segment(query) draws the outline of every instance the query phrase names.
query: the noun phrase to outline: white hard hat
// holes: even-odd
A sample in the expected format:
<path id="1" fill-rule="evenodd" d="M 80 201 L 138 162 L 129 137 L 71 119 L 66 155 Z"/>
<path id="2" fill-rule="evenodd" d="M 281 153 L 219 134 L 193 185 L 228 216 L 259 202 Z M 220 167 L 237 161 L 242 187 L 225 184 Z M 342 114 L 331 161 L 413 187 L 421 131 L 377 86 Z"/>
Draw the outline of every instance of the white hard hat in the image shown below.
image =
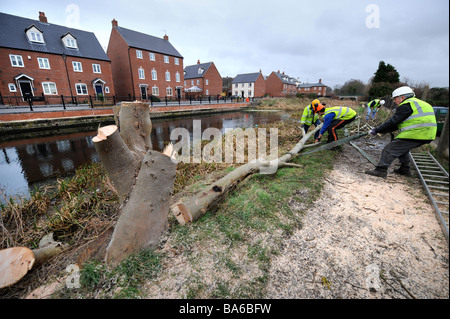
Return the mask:
<path id="1" fill-rule="evenodd" d="M 410 95 L 415 96 L 415 95 L 413 91 L 410 87 L 406 86 L 402 86 L 394 90 L 392 94 L 392 98 L 399 97 L 397 96 Z"/>
<path id="2" fill-rule="evenodd" d="M 382 99 L 380 102 L 380 105 L 384 105 L 385 103 L 384 99 L 383 101 Z"/>

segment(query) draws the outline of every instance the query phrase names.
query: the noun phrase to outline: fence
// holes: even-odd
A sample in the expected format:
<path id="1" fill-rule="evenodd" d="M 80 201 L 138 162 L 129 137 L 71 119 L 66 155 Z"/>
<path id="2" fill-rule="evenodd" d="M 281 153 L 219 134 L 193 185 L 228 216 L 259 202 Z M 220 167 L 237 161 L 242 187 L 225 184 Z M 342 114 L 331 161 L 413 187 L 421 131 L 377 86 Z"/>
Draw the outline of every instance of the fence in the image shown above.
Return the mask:
<path id="1" fill-rule="evenodd" d="M 64 109 L 76 106 L 84 106 L 92 108 L 99 107 L 110 107 L 122 101 L 135 101 L 136 97 L 131 95 L 125 96 L 82 96 L 63 96 L 43 95 L 31 96 L 25 97 L 21 95 L 3 96 L 0 93 L 0 108 L 29 108 L 32 112 L 34 106 L 46 106 L 50 107 L 54 106 L 63 107 Z M 163 106 L 186 105 L 233 103 L 253 102 L 261 98 L 224 97 L 222 96 L 205 96 L 181 98 L 179 97 L 167 97 L 169 96 L 159 97 L 150 95 L 146 99 L 138 98 L 138 100 L 149 103 L 152 106 Z"/>

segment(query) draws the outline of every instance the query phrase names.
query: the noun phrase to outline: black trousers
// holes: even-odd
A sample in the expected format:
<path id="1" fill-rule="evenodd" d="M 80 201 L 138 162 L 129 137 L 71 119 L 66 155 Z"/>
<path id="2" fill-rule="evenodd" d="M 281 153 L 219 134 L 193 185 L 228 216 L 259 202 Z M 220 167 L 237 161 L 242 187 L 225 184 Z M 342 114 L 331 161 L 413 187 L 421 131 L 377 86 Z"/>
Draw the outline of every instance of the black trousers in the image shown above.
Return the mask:
<path id="1" fill-rule="evenodd" d="M 343 127 L 352 122 L 356 119 L 356 115 L 352 118 L 347 120 L 339 120 L 341 119 L 334 120 L 331 122 L 327 130 L 328 132 L 328 138 L 327 143 L 330 143 L 338 140 L 338 136 L 336 130 L 339 129 L 343 128 Z"/>
<path id="2" fill-rule="evenodd" d="M 387 169 L 397 157 L 402 166 L 409 167 L 410 163 L 409 151 L 412 149 L 431 142 L 430 140 L 423 140 L 401 139 L 394 139 L 384 147 L 379 162 L 376 167 L 380 169 Z"/>

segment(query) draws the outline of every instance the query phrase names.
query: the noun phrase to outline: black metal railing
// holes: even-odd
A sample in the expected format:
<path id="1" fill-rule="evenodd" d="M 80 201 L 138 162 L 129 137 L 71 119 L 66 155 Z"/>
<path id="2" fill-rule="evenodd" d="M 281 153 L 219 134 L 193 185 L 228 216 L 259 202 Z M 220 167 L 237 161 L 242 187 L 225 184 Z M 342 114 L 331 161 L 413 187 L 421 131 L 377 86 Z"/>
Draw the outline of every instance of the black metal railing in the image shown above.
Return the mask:
<path id="1" fill-rule="evenodd" d="M 191 96 L 183 97 L 165 96 L 163 97 L 151 95 L 144 97 L 137 97 L 130 94 L 127 96 L 91 96 L 93 95 L 84 96 L 43 95 L 29 96 L 16 95 L 2 96 L 0 93 L 0 108 L 29 108 L 31 112 L 35 110 L 32 108 L 36 106 L 55 107 L 62 107 L 65 109 L 77 106 L 85 106 L 90 108 L 107 107 L 111 107 L 122 101 L 133 101 L 137 100 L 146 102 L 155 107 L 164 106 L 186 105 L 217 104 L 254 102 L 262 98 L 246 98 L 234 96 Z"/>

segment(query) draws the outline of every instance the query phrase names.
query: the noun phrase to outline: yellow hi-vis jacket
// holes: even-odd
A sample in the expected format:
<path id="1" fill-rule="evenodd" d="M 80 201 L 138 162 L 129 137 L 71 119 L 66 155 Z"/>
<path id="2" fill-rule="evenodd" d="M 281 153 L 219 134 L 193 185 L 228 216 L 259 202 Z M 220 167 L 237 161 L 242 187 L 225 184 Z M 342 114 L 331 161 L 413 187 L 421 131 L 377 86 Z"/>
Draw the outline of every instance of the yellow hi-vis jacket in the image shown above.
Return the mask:
<path id="1" fill-rule="evenodd" d="M 314 123 L 319 119 L 319 114 L 315 113 L 314 113 L 312 105 L 311 104 L 304 108 L 304 110 L 300 121 L 300 124 L 304 124 L 305 125 L 310 126 Z"/>
<path id="2" fill-rule="evenodd" d="M 406 139 L 429 140 L 434 140 L 436 137 L 437 127 L 435 114 L 433 109 L 431 105 L 414 97 L 413 98 L 409 98 L 400 103 L 399 108 L 406 104 L 410 104 L 413 112 L 409 117 L 398 125 L 399 133 L 396 138 Z"/>

